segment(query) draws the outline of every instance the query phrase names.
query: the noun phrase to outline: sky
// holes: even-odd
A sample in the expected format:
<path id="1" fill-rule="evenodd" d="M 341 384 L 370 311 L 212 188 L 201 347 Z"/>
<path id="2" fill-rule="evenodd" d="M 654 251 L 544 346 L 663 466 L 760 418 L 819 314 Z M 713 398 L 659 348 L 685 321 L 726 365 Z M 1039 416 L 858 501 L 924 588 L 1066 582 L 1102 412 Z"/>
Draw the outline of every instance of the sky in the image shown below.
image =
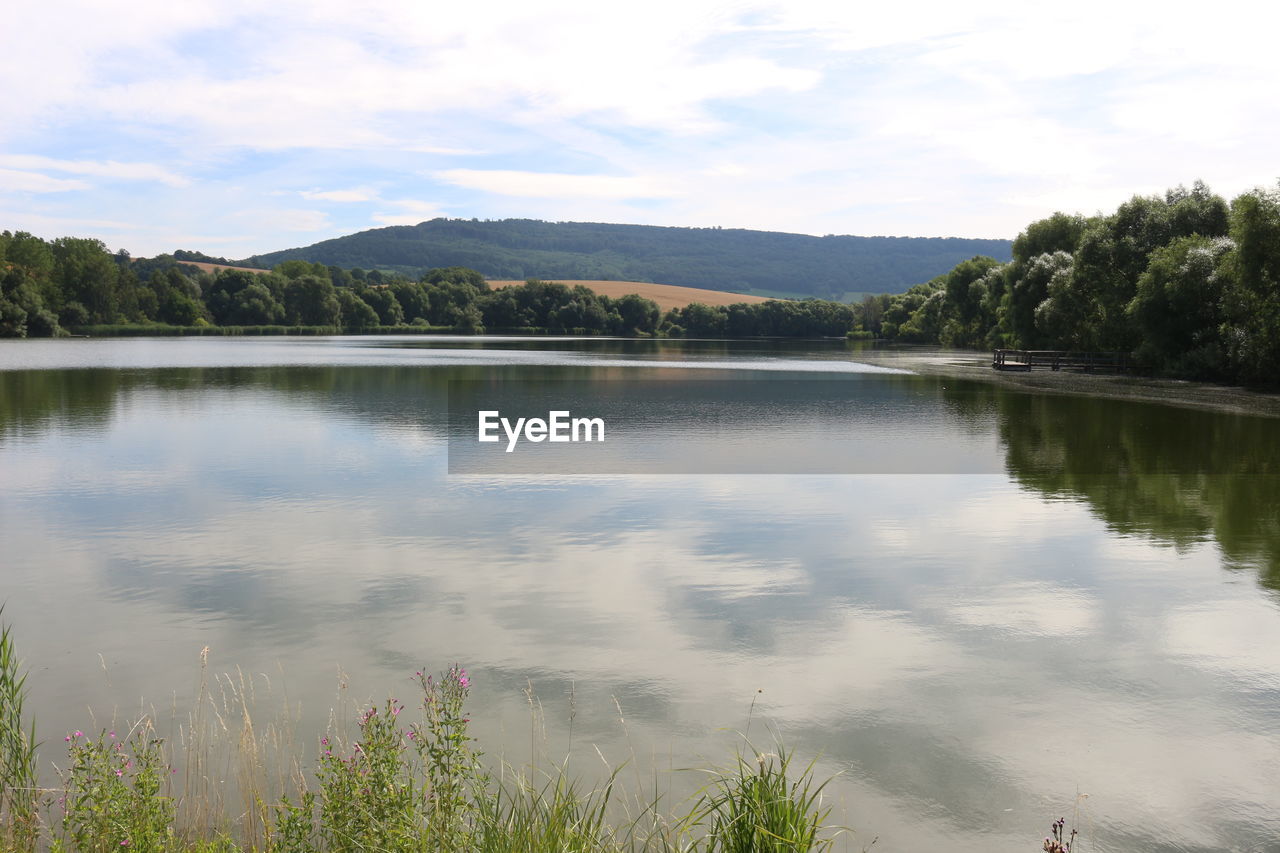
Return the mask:
<path id="1" fill-rule="evenodd" d="M 0 33 L 0 229 L 92 237 L 140 256 L 186 248 L 234 259 L 363 230 L 436 218 L 525 218 L 775 230 L 795 233 L 1012 238 L 1028 223 L 1059 210 L 1089 214 L 1199 178 L 1227 197 L 1280 178 L 1279 12 L 1262 3 L 884 3 L 553 0 L 472 4 L 416 0 L 134 0 L 128 3 L 9 0 Z"/>

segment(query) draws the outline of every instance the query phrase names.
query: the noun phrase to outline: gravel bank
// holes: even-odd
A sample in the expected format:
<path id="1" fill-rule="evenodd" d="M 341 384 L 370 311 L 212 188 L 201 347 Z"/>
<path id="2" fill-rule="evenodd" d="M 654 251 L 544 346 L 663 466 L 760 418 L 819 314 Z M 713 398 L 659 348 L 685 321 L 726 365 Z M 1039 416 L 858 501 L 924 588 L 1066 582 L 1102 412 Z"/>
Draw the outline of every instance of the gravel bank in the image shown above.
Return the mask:
<path id="1" fill-rule="evenodd" d="M 1140 400 L 1184 407 L 1203 408 L 1233 413 L 1280 417 L 1280 395 L 1250 391 L 1242 388 L 1173 380 L 1117 375 L 1041 370 L 1025 372 L 997 371 L 991 368 L 991 354 L 987 352 L 904 347 L 891 349 L 866 350 L 854 356 L 857 361 L 909 370 L 921 374 L 995 383 L 1036 392 L 1074 394 Z"/>

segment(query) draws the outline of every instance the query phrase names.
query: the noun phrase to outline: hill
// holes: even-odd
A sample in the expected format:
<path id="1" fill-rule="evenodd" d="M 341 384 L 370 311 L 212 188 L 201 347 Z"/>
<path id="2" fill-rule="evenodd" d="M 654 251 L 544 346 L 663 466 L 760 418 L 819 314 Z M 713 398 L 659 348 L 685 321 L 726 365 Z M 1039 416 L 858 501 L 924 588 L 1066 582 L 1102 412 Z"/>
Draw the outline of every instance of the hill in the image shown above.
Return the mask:
<path id="1" fill-rule="evenodd" d="M 494 220 L 435 219 L 415 225 L 373 229 L 303 247 L 273 252 L 230 263 L 267 268 L 286 260 L 299 259 L 347 268 L 386 269 L 416 275 L 428 268 L 458 266 L 473 268 L 492 279 L 657 281 L 682 286 L 769 296 L 813 296 L 843 300 L 867 293 L 897 293 L 948 271 L 957 263 L 978 254 L 1006 261 L 1011 257 L 1011 241 L 991 239 L 829 236 L 825 237 L 738 229 L 669 227 L 528 220 Z"/>
<path id="2" fill-rule="evenodd" d="M 599 295 L 616 298 L 630 294 L 635 294 L 651 300 L 664 312 L 672 308 L 681 308 L 696 302 L 712 306 L 725 306 L 735 303 L 758 303 L 767 301 L 766 297 L 646 282 L 632 282 L 605 280 L 558 280 L 570 288 L 581 284 Z M 523 285 L 524 280 L 489 280 L 489 286 L 494 289 Z"/>

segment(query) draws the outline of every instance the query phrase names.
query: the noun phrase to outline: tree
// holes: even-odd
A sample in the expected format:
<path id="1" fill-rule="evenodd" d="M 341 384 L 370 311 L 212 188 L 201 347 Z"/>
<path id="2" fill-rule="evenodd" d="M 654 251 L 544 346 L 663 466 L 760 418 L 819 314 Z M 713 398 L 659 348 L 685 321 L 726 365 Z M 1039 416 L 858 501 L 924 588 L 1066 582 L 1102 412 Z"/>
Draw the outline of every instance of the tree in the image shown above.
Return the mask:
<path id="1" fill-rule="evenodd" d="M 361 331 L 378 325 L 379 319 L 377 313 L 352 290 L 345 288 L 338 291 L 336 297 L 339 303 L 341 325 L 347 331 Z"/>
<path id="2" fill-rule="evenodd" d="M 61 297 L 62 304 L 74 301 L 84 306 L 92 323 L 112 323 L 118 319 L 120 302 L 117 284 L 119 269 L 102 242 L 95 239 L 64 237 L 52 242 L 51 247 L 54 259 L 53 280 Z"/>
<path id="3" fill-rule="evenodd" d="M 619 320 L 619 327 L 616 331 L 625 334 L 652 334 L 656 331 L 660 318 L 660 310 L 655 302 L 635 294 L 627 294 L 613 301 Z"/>
<path id="4" fill-rule="evenodd" d="M 313 274 L 306 274 L 289 281 L 284 290 L 284 301 L 286 321 L 294 325 L 325 326 L 337 326 L 342 312 L 333 284 L 327 279 Z"/>
<path id="5" fill-rule="evenodd" d="M 1024 348 L 1038 348 L 1047 346 L 1052 342 L 1043 324 L 1038 326 L 1036 322 L 1036 313 L 1040 306 L 1050 295 L 1049 282 L 1070 275 L 1073 265 L 1073 257 L 1063 250 L 1037 256 L 1025 264 L 1023 274 L 1011 284 L 1008 317 L 1013 338 L 1017 345 Z"/>
<path id="6" fill-rule="evenodd" d="M 372 308 L 377 314 L 381 325 L 388 326 L 395 326 L 403 324 L 405 319 L 405 313 L 391 288 L 385 286 L 378 288 L 360 290 L 358 294 L 362 300 Z"/>
<path id="7" fill-rule="evenodd" d="M 1236 248 L 1222 259 L 1224 272 L 1229 277 L 1224 298 L 1224 313 L 1227 318 L 1222 329 L 1230 366 L 1235 378 L 1248 384 L 1273 386 L 1280 383 L 1280 185 L 1272 189 L 1255 189 L 1236 198 L 1230 207 L 1230 234 Z"/>
<path id="8" fill-rule="evenodd" d="M 1139 279 L 1137 291 L 1129 307 L 1129 312 L 1141 337 L 1141 343 L 1136 354 L 1141 364 L 1154 371 L 1188 378 L 1219 379 L 1226 376 L 1226 353 L 1220 331 L 1223 322 L 1224 260 L 1233 252 L 1234 244 L 1228 237 L 1210 238 L 1197 235 L 1178 239 L 1153 253 L 1147 269 Z"/>
<path id="9" fill-rule="evenodd" d="M 210 283 L 206 303 L 216 323 L 220 325 L 262 325 L 282 323 L 286 312 L 270 286 L 275 283 L 267 276 L 240 270 L 221 270 Z"/>
<path id="10" fill-rule="evenodd" d="M 0 337 L 49 337 L 62 333 L 54 313 L 45 308 L 33 273 L 25 268 L 13 265 L 0 268 Z"/>

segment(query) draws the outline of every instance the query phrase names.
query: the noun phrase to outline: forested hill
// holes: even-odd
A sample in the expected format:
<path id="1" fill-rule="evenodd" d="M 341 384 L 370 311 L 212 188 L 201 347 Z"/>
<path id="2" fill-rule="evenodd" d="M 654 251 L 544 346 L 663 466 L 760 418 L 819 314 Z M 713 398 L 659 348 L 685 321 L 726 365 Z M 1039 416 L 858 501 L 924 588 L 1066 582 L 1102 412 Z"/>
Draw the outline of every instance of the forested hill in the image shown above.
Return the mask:
<path id="1" fill-rule="evenodd" d="M 299 259 L 347 268 L 388 269 L 415 276 L 428 268 L 463 266 L 497 279 L 566 279 L 647 281 L 761 295 L 812 296 L 842 300 L 866 293 L 896 293 L 946 272 L 961 261 L 980 254 L 1004 261 L 1011 259 L 1011 240 L 987 239 L 831 236 L 824 237 L 740 229 L 689 228 L 508 219 L 487 221 L 440 218 L 410 226 L 396 226 L 373 229 L 303 247 L 254 256 L 239 263 L 269 268 L 285 260 Z"/>

